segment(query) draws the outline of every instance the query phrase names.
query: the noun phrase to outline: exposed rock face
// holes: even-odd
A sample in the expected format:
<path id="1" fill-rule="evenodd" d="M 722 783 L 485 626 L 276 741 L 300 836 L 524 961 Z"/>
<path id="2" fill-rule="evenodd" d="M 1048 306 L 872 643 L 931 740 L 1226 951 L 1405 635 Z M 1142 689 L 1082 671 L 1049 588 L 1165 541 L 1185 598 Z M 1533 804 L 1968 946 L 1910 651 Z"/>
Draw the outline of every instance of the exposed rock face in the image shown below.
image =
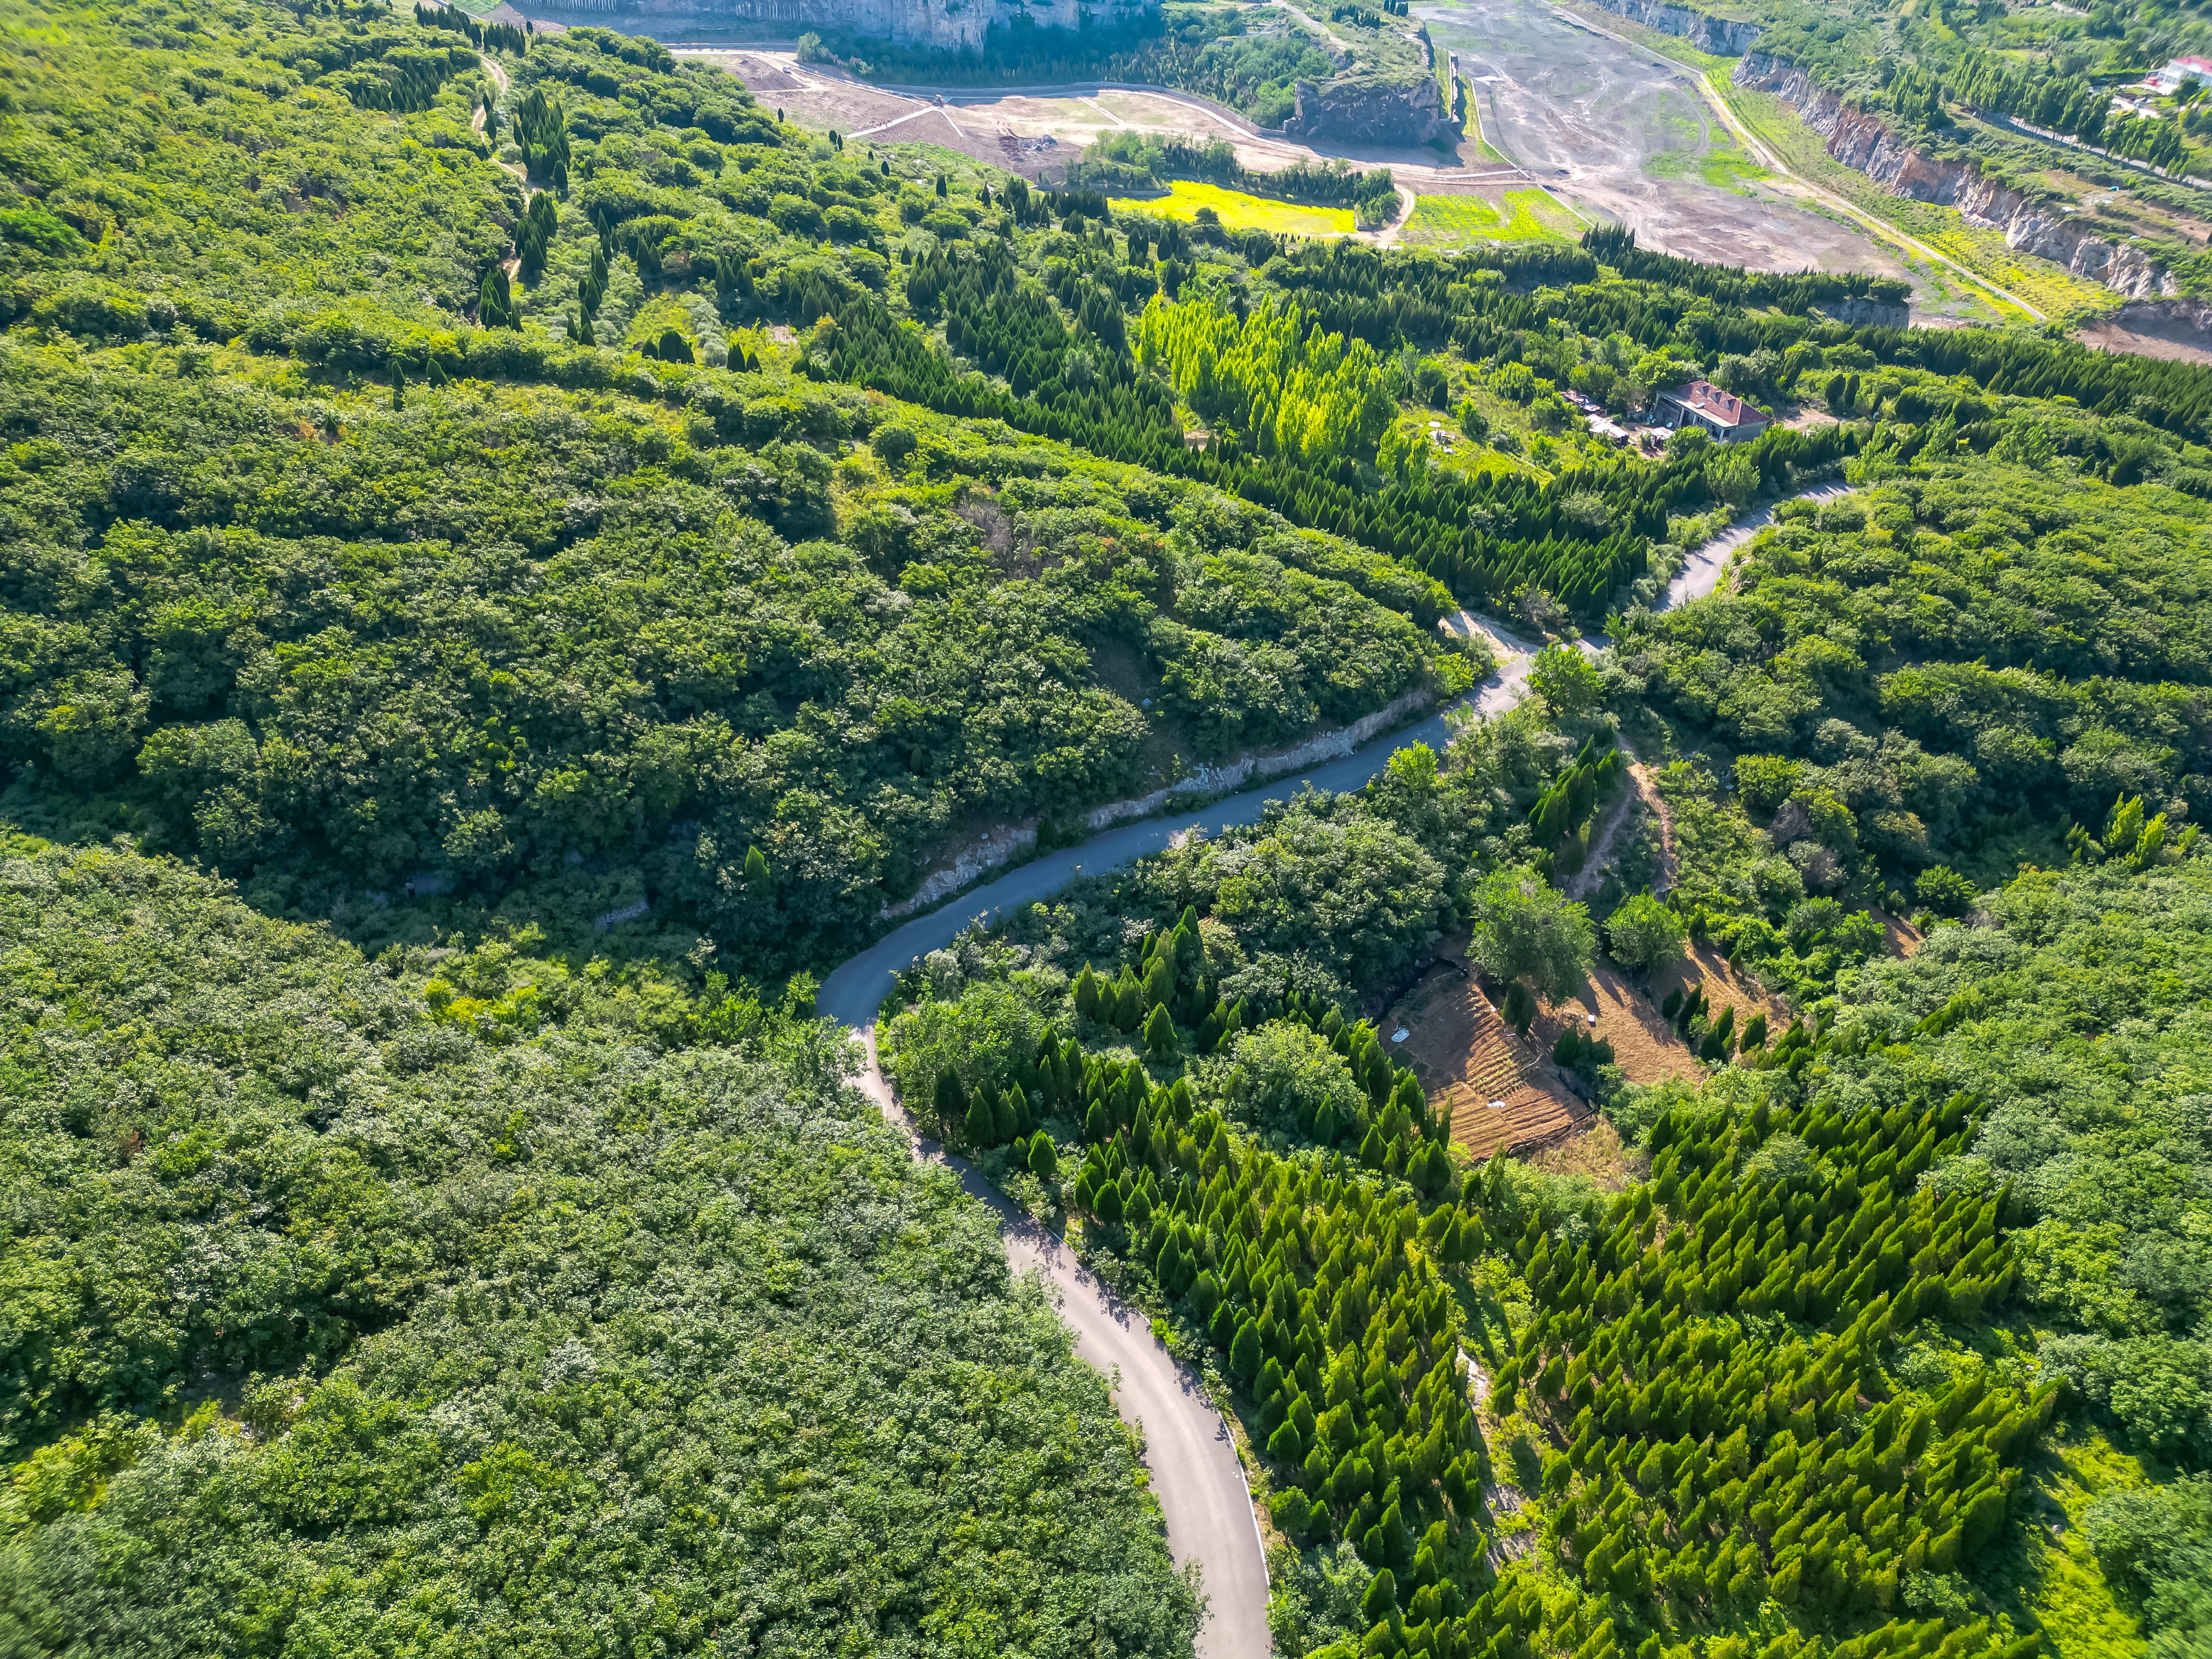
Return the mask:
<path id="1" fill-rule="evenodd" d="M 1114 30 L 1133 26 L 1145 13 L 1157 10 L 1160 0 L 560 0 L 559 10 L 570 14 L 592 13 L 684 16 L 711 21 L 757 22 L 788 33 L 817 30 L 832 34 L 882 40 L 903 46 L 951 51 L 981 48 L 992 24 L 1011 25 L 1023 16 L 1038 28 L 1073 30 L 1084 26 Z"/>
<path id="2" fill-rule="evenodd" d="M 1437 82 L 1431 77 L 1401 80 L 1347 76 L 1320 83 L 1304 79 L 1295 82 L 1295 107 L 1283 131 L 1291 138 L 1377 146 L 1419 144 L 1438 135 L 1443 129 L 1445 115 Z"/>
<path id="3" fill-rule="evenodd" d="M 1661 0 L 1593 0 L 1595 3 L 1655 32 L 1686 39 L 1700 49 L 1717 56 L 1740 56 L 1750 51 L 1763 31 L 1754 23 L 1712 17 L 1681 6 L 1662 3 Z"/>
<path id="4" fill-rule="evenodd" d="M 2179 337 L 2196 336 L 2198 343 L 2212 347 L 2212 302 L 2191 299 L 2163 298 L 2130 302 L 2115 313 L 2115 320 L 2126 326 L 2155 327 Z"/>
<path id="5" fill-rule="evenodd" d="M 1854 297 L 1814 304 L 1814 311 L 1851 326 L 1883 326 L 1902 328 L 1910 325 L 1910 307 L 1905 301 L 1886 301 L 1867 297 Z"/>
<path id="6" fill-rule="evenodd" d="M 2029 202 L 2018 192 L 1987 179 L 1972 161 L 1933 156 L 1900 138 L 1872 114 L 1848 105 L 1839 95 L 1814 83 L 1807 69 L 1753 52 L 1743 57 L 1732 77 L 1738 85 L 1775 94 L 1793 105 L 1807 127 L 1824 137 L 1828 155 L 1900 197 L 1956 208 L 1969 222 L 2002 232 L 2008 246 L 2049 259 L 2079 276 L 2137 299 L 2178 293 L 2178 283 L 2139 249 L 2094 236 L 2055 207 Z"/>

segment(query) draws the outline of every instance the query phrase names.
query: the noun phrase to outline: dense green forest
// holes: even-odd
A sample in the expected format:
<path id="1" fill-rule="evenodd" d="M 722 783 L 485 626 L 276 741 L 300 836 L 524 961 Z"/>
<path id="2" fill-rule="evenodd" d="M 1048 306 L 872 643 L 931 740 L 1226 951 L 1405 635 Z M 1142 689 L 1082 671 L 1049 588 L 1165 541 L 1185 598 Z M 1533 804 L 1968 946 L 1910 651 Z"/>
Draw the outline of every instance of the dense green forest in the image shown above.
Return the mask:
<path id="1" fill-rule="evenodd" d="M 519 34 L 432 7 L 15 3 L 0 12 L 0 802 L 5 1216 L 0 1236 L 0 1644 L 12 1652 L 1188 1652 L 1205 1589 L 1175 1572 L 1134 1445 L 1036 1285 L 1009 1279 L 986 1212 L 915 1164 L 855 1089 L 858 1049 L 811 1013 L 817 981 L 984 828 L 1072 840 L 1097 805 L 1189 782 L 1199 767 L 1464 691 L 1493 665 L 1444 623 L 1468 605 L 1545 639 L 1519 708 L 1402 753 L 1358 793 L 1286 793 L 1258 822 L 1073 886 L 913 964 L 884 1008 L 884 1064 L 909 1107 L 1152 1315 L 1237 1420 L 1271 1555 L 1279 1650 L 1516 1659 L 2080 1659 L 2201 1650 L 2207 1626 L 2212 1217 L 2207 1205 L 2207 586 L 2212 374 L 2022 332 L 1853 327 L 1823 308 L 1899 295 L 1877 278 L 1750 274 L 1654 255 L 1612 229 L 1572 246 L 1454 258 L 1181 225 L 927 154 L 800 134 L 726 76 L 604 29 Z M 1697 988 L 1664 1009 L 1694 1060 L 1671 1078 L 1631 1079 L 1603 1042 L 1559 1040 L 1555 1060 L 1619 1139 L 1603 1176 L 1468 1155 L 1376 1018 L 1459 939 L 1516 1027 L 1608 968 L 1645 1001 L 1693 946 L 1771 999 L 1741 1026 Z M 1802 418 L 1748 445 L 1609 450 L 1564 394 L 1626 412 L 1695 374 Z M 1723 594 L 1655 611 L 1686 550 L 1748 504 L 1841 475 L 1850 494 L 1781 506 Z M 1255 98 L 1292 70 L 1256 44 L 1214 66 Z M 1926 926 L 1898 956 L 1883 912 Z"/>

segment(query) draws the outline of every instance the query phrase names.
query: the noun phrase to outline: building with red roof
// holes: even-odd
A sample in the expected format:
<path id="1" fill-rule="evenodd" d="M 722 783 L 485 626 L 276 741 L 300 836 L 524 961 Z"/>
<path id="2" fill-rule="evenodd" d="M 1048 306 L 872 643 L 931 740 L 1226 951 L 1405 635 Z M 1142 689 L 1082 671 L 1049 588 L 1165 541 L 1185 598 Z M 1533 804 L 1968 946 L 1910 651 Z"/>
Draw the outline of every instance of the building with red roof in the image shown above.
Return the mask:
<path id="1" fill-rule="evenodd" d="M 1701 380 L 1656 393 L 1650 418 L 1653 423 L 1674 429 L 1693 425 L 1705 430 L 1718 442 L 1735 442 L 1755 437 L 1771 424 L 1770 417 L 1748 403 Z"/>

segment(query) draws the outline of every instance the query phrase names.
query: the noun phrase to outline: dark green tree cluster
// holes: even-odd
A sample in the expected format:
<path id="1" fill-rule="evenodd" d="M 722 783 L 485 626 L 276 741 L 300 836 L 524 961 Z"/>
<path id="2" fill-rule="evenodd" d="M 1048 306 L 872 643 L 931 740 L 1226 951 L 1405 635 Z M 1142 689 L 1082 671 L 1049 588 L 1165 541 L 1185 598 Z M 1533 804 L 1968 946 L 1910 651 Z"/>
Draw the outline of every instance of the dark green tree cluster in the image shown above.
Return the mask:
<path id="1" fill-rule="evenodd" d="M 561 192 L 567 191 L 571 153 L 565 108 L 557 96 L 549 98 L 543 85 L 533 85 L 516 105 L 512 115 L 515 142 L 522 152 L 526 178 L 531 181 Z"/>
<path id="2" fill-rule="evenodd" d="M 1303 1109 L 1297 1125 L 1301 1133 L 1322 1148 L 1341 1146 L 1353 1149 L 1362 1167 L 1406 1178 L 1418 1191 L 1432 1195 L 1449 1184 L 1452 1170 L 1446 1146 L 1450 1124 L 1433 1112 L 1415 1072 L 1392 1058 L 1374 1027 L 1365 1020 L 1346 1021 L 1337 1006 L 1314 998 L 1294 996 L 1287 1000 L 1281 1016 L 1284 1022 L 1316 1031 L 1347 1062 L 1366 1099 L 1348 1115 L 1340 1118 L 1326 1102 L 1310 1114 Z"/>
<path id="3" fill-rule="evenodd" d="M 1958 100 L 1972 107 L 2012 115 L 2028 124 L 2098 143 L 2112 103 L 2110 90 L 2079 76 L 2054 72 L 2047 63 L 1995 54 L 1970 47 L 1951 71 L 1952 86 Z"/>
<path id="4" fill-rule="evenodd" d="M 520 264 L 518 274 L 524 283 L 535 284 L 544 275 L 548 252 L 558 231 L 558 210 L 550 191 L 541 191 L 534 194 L 516 228 L 515 240 Z"/>
<path id="5" fill-rule="evenodd" d="M 1231 1138 L 1218 1113 L 1200 1112 L 1164 1154 L 1165 1136 L 1118 1135 L 1077 1174 L 1091 1212 L 1120 1232 L 1164 1291 L 1184 1301 L 1259 1406 L 1267 1454 L 1287 1482 L 1275 1505 L 1277 1519 L 1295 1538 L 1346 1537 L 1374 1569 L 1394 1571 L 1410 1594 L 1462 1565 L 1482 1453 L 1457 1363 L 1455 1307 L 1432 1262 L 1462 1261 L 1480 1245 L 1480 1234 L 1447 1207 L 1424 1222 L 1412 1202 L 1354 1174 L 1283 1159 Z"/>
<path id="6" fill-rule="evenodd" d="M 521 313 L 514 295 L 511 279 L 503 263 L 495 264 L 484 272 L 478 289 L 477 321 L 484 329 L 502 329 L 520 331 L 522 326 Z"/>
<path id="7" fill-rule="evenodd" d="M 1224 1035 L 1243 1024 L 1243 1007 L 1224 1001 L 1208 979 L 1195 910 L 1188 907 L 1172 930 L 1147 937 L 1135 968 L 1125 963 L 1117 980 L 1103 981 L 1086 962 L 1073 986 L 1074 1008 L 1080 1018 L 1121 1032 L 1143 1031 L 1147 1046 L 1157 1057 L 1169 1059 L 1178 1051 L 1177 1024 L 1194 1029 L 1194 1048 L 1200 1054 L 1210 1053 Z"/>
<path id="8" fill-rule="evenodd" d="M 2008 1295 L 2017 1271 L 1998 1226 L 2002 1201 L 1930 1192 L 1916 1177 L 1967 1139 L 1971 1107 L 1960 1096 L 1939 1107 L 1844 1115 L 1815 1103 L 1788 1115 L 1760 1107 L 1743 1119 L 1680 1108 L 1654 1125 L 1655 1182 L 1613 1201 L 1596 1242 L 1566 1246 L 1532 1218 L 1514 1247 L 1539 1312 L 1492 1380 L 1501 1409 L 1522 1395 L 1556 1425 L 1565 1448 L 1545 1459 L 1543 1483 L 1560 1500 L 1547 1522 L 1592 1590 L 1707 1616 L 1774 1599 L 1857 1615 L 1893 1611 L 1904 1575 L 1951 1571 L 1995 1540 L 2027 1452 L 2057 1401 L 2051 1387 L 2032 1395 L 1972 1375 L 1927 1401 L 1888 1395 L 1876 1358 L 1883 1339 L 1924 1317 L 1972 1322 Z M 1471 1178 L 1468 1202 L 1510 1233 L 1501 1170 Z M 1785 1315 L 1796 1334 L 1763 1341 L 1731 1315 Z M 1936 1639 L 1899 1627 L 1886 1641 Z"/>
<path id="9" fill-rule="evenodd" d="M 527 28 L 502 21 L 481 21 L 455 6 L 442 3 L 433 5 L 416 0 L 413 11 L 417 23 L 426 27 L 463 33 L 477 47 L 520 55 L 526 53 L 532 35 Z"/>
<path id="10" fill-rule="evenodd" d="M 1591 734 L 1574 757 L 1530 805 L 1528 815 L 1533 842 L 1541 851 L 1555 854 L 1563 871 L 1578 870 L 1587 853 L 1586 831 L 1602 800 L 1619 789 L 1626 775 L 1626 760 L 1609 732 Z"/>
<path id="11" fill-rule="evenodd" d="M 957 1074 L 948 1070 L 939 1074 L 932 1103 L 939 1124 L 958 1131 L 969 1147 L 980 1150 L 1019 1141 L 1026 1143 L 1036 1131 L 1026 1094 L 1017 1087 L 980 1083 L 971 1090 L 963 1085 Z"/>
<path id="12" fill-rule="evenodd" d="M 343 91 L 352 103 L 362 109 L 404 113 L 429 109 L 447 81 L 479 67 L 477 54 L 465 47 L 428 48 L 393 43 L 371 62 L 359 63 L 325 78 L 325 83 Z"/>

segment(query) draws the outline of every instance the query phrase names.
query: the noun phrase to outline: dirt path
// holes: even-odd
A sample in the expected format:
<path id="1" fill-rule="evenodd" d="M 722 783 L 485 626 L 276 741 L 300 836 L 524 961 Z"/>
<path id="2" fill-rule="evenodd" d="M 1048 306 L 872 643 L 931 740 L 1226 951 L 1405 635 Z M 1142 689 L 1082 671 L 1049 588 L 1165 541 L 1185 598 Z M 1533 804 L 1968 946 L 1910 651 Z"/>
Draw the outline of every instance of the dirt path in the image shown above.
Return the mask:
<path id="1" fill-rule="evenodd" d="M 1654 814 L 1659 825 L 1661 842 L 1661 871 L 1650 889 L 1655 896 L 1662 896 L 1676 884 L 1679 870 L 1670 809 L 1649 769 L 1640 760 L 1630 763 L 1629 772 L 1635 792 Z"/>
<path id="2" fill-rule="evenodd" d="M 490 55 L 479 53 L 479 62 L 496 87 L 499 100 L 503 101 L 511 90 L 511 82 L 502 66 Z M 520 165 L 500 162 L 495 162 L 522 184 L 526 207 L 532 197 L 539 192 L 529 184 L 525 168 Z M 520 261 L 519 253 L 502 261 L 502 268 L 511 282 L 518 275 Z M 471 115 L 471 129 L 481 135 L 485 131 L 485 109 L 480 105 Z"/>
<path id="3" fill-rule="evenodd" d="M 2045 314 L 2019 297 L 1856 204 L 1795 173 L 1740 119 L 1702 71 L 1670 57 L 1658 48 L 1631 40 L 1589 18 L 1554 6 L 1553 10 L 1578 27 L 1604 35 L 1637 52 L 1647 52 L 1686 76 L 1706 105 L 1750 155 L 1773 173 L 1787 180 L 1802 195 L 1861 225 L 1876 237 L 1948 269 L 1964 280 L 2006 301 L 2039 323 L 2048 320 Z"/>

